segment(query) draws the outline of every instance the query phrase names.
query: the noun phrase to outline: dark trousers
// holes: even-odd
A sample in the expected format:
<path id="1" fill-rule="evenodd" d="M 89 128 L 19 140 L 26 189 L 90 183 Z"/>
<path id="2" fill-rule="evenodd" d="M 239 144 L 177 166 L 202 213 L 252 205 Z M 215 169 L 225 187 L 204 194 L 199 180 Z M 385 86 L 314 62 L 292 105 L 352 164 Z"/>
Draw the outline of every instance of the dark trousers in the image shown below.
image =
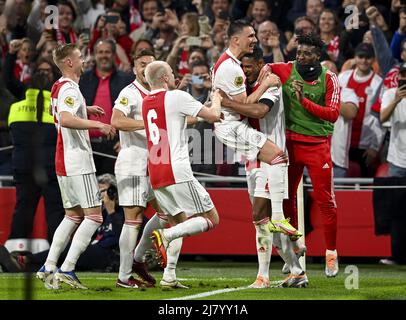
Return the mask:
<path id="1" fill-rule="evenodd" d="M 108 140 L 105 138 L 98 138 L 96 139 L 91 139 L 92 150 L 98 152 L 106 154 L 113 156 L 117 156 L 117 154 L 114 150 L 114 145 L 119 141 L 115 139 L 113 140 Z M 116 159 L 109 158 L 101 155 L 94 154 L 93 158 L 95 163 L 96 170 L 96 174 L 99 175 L 106 173 L 114 174 L 114 168 Z"/>
<path id="2" fill-rule="evenodd" d="M 46 175 L 48 178 L 41 182 L 40 179 L 31 172 L 14 172 L 14 177 L 16 188 L 16 203 L 9 239 L 30 238 L 33 228 L 33 223 L 36 210 L 41 196 L 45 197 L 44 198 L 46 219 L 48 227 L 48 240 L 51 244 L 54 233 L 64 216 L 64 209 L 62 203 L 59 187 L 55 173 L 49 171 Z"/>
<path id="3" fill-rule="evenodd" d="M 349 160 L 357 163 L 360 165 L 361 173 L 362 177 L 374 177 L 378 164 L 378 159 L 376 159 L 373 163 L 368 166 L 367 165 L 365 161 L 366 161 L 366 157 L 364 157 L 365 149 L 350 148 L 349 153 Z"/>

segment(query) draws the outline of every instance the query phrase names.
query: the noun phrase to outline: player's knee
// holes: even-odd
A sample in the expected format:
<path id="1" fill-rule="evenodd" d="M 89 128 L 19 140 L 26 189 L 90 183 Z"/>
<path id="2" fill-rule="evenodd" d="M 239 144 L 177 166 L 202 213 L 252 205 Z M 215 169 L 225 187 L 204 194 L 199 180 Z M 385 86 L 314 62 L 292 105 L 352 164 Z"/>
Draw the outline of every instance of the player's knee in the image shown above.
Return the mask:
<path id="1" fill-rule="evenodd" d="M 85 216 L 85 219 L 87 219 L 92 221 L 101 225 L 103 223 L 103 219 L 102 215 L 98 215 L 94 214 L 95 215 L 89 215 Z"/>
<path id="2" fill-rule="evenodd" d="M 65 219 L 66 218 L 73 222 L 77 225 L 78 225 L 82 222 L 83 218 L 82 216 L 70 215 L 65 215 Z"/>

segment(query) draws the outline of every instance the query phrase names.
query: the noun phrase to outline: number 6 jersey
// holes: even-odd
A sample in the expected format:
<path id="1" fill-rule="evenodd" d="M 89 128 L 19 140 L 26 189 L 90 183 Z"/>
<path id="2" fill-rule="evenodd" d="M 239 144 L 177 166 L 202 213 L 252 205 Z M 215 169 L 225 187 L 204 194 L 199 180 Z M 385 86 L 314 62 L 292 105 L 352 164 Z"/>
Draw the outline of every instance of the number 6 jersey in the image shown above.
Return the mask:
<path id="1" fill-rule="evenodd" d="M 203 105 L 186 92 L 178 90 L 168 91 L 164 89 L 152 90 L 143 100 L 142 113 L 147 136 L 148 153 L 148 169 L 153 190 L 178 183 L 193 180 L 193 175 L 189 159 L 188 146 L 188 142 L 186 134 L 186 116 L 197 116 Z"/>

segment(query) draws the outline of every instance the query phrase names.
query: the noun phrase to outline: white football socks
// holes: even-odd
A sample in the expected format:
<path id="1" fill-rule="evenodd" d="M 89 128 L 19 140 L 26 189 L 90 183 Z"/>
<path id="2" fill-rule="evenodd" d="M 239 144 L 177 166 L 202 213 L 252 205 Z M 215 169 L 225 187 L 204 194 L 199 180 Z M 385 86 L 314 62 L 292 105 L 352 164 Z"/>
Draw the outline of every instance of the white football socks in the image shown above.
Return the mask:
<path id="1" fill-rule="evenodd" d="M 163 230 L 163 235 L 170 243 L 174 239 L 181 237 L 189 236 L 202 233 L 212 228 L 212 224 L 210 220 L 203 217 L 199 216 L 197 217 L 191 218 L 170 228 Z"/>
<path id="2" fill-rule="evenodd" d="M 74 236 L 72 240 L 72 243 L 65 260 L 61 267 L 61 271 L 65 272 L 74 270 L 76 263 L 80 256 L 89 244 L 93 235 L 98 228 L 102 223 L 102 217 L 98 215 L 91 216 L 93 217 L 86 216 L 82 223 L 81 223 Z"/>
<path id="3" fill-rule="evenodd" d="M 268 218 L 265 223 L 254 223 L 256 231 L 256 244 L 258 260 L 259 267 L 257 276 L 265 277 L 265 278 L 269 279 L 269 269 L 272 251 L 273 234 L 269 231 L 268 224 Z"/>
<path id="4" fill-rule="evenodd" d="M 60 255 L 65 249 L 70 240 L 72 234 L 77 228 L 80 224 L 83 218 L 79 217 L 71 217 L 65 216 L 59 225 L 54 234 L 50 249 L 45 263 L 45 267 L 47 271 L 52 271 L 52 272 L 56 271 L 57 267 L 57 263 Z"/>
<path id="5" fill-rule="evenodd" d="M 175 239 L 170 242 L 166 251 L 167 253 L 167 266 L 164 270 L 163 279 L 164 279 L 169 282 L 176 280 L 176 268 L 178 260 L 182 245 L 183 239 L 182 237 Z"/>
<path id="6" fill-rule="evenodd" d="M 119 242 L 120 252 L 120 256 L 119 279 L 124 282 L 127 282 L 130 277 L 132 273 L 132 266 L 133 262 L 134 250 L 136 246 L 138 234 L 141 226 L 142 220 L 126 221 L 123 226 L 120 236 Z"/>
<path id="7" fill-rule="evenodd" d="M 143 232 L 140 241 L 136 247 L 134 253 L 134 260 L 137 262 L 145 262 L 145 252 L 152 247 L 152 243 L 151 238 L 153 230 L 158 229 L 162 229 L 166 227 L 167 223 L 168 223 L 166 218 L 165 220 L 163 215 L 155 213 L 155 215 L 149 219 L 143 230 Z"/>

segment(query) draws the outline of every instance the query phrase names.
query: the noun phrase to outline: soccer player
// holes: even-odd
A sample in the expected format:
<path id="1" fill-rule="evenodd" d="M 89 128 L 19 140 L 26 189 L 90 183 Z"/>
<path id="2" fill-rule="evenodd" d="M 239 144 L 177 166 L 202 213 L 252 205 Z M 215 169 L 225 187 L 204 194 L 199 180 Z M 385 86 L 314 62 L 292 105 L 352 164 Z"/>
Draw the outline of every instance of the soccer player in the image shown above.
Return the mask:
<path id="1" fill-rule="evenodd" d="M 186 137 L 186 116 L 198 116 L 210 122 L 220 121 L 221 109 L 221 97 L 218 91 L 214 92 L 212 99 L 212 104 L 210 108 L 206 107 L 196 100 L 188 93 L 178 90 L 172 90 L 175 86 L 175 80 L 172 69 L 166 62 L 156 61 L 147 66 L 145 73 L 146 78 L 151 88 L 151 92 L 143 99 L 142 114 L 146 131 L 148 147 L 148 170 L 152 187 L 156 197 L 164 213 L 168 215 L 168 220 L 172 227 L 165 229 L 158 229 L 153 231 L 153 240 L 155 248 L 161 261 L 162 266 L 166 267 L 167 261 L 167 245 L 177 238 L 198 234 L 214 228 L 219 222 L 218 214 L 209 195 L 193 175 L 189 159 L 188 144 Z"/>
<path id="2" fill-rule="evenodd" d="M 145 79 L 145 69 L 147 65 L 155 60 L 154 53 L 149 50 L 143 50 L 134 58 L 134 72 L 137 78 L 121 91 L 114 105 L 111 123 L 119 132 L 121 149 L 116 160 L 115 169 L 119 198 L 119 204 L 124 208 L 125 220 L 121 233 L 119 242 L 120 250 L 120 262 L 119 273 L 116 286 L 126 288 L 137 288 L 144 284 L 132 276 L 133 257 L 138 235 L 143 219 L 143 214 L 148 202 L 155 199 L 150 184 L 147 172 L 147 161 L 148 153 L 145 132 L 141 112 L 143 98 L 149 93 L 149 86 Z M 134 267 L 147 285 L 154 285 L 156 281 L 146 270 L 145 264 L 141 262 Z"/>
<path id="3" fill-rule="evenodd" d="M 326 247 L 326 263 L 325 272 L 328 277 L 335 277 L 338 272 L 338 264 L 336 246 L 337 220 L 337 209 L 334 195 L 332 162 L 331 157 L 331 136 L 333 132 L 334 123 L 338 118 L 340 111 L 340 88 L 336 75 L 320 65 L 320 57 L 323 43 L 318 35 L 314 34 L 298 35 L 298 47 L 295 61 L 286 63 L 274 63 L 264 67 L 266 71 L 270 70 L 281 78 L 286 122 L 286 141 L 289 157 L 288 175 L 289 179 L 289 199 L 284 201 L 284 211 L 286 216 L 290 217 L 293 226 L 297 228 L 297 218 L 296 195 L 298 186 L 302 176 L 304 167 L 307 167 L 314 189 L 314 196 L 320 208 L 322 215 Z"/>
<path id="4" fill-rule="evenodd" d="M 282 163 L 271 166 L 259 161 L 250 161 L 246 166 L 248 191 L 253 208 L 253 220 L 256 230 L 256 242 L 259 267 L 256 281 L 249 287 L 256 288 L 266 288 L 270 287 L 269 278 L 269 267 L 271 256 L 273 239 L 280 255 L 287 263 L 290 276 L 282 283 L 282 287 L 306 287 L 308 283 L 307 276 L 301 267 L 297 257 L 294 252 L 291 238 L 298 239 L 301 235 L 285 221 L 283 210 L 283 199 L 287 197 L 287 163 Z M 281 93 L 279 78 L 274 75 L 275 80 L 274 85 L 267 90 L 259 99 L 259 103 L 265 104 L 268 108 L 268 112 L 262 119 L 258 119 L 255 108 L 244 109 L 239 102 L 223 97 L 222 105 L 241 112 L 245 116 L 250 117 L 249 122 L 253 128 L 263 133 L 285 152 L 285 122 L 283 104 Z M 255 48 L 252 54 L 245 54 L 241 60 L 243 69 L 247 82 L 247 93 L 253 93 L 260 85 L 257 80 L 264 63 L 263 54 L 261 48 Z M 279 233 L 272 234 L 267 226 L 273 226 L 282 227 L 289 236 Z M 273 225 L 269 224 L 271 213 Z M 305 252 L 305 247 L 301 246 L 301 251 Z"/>
<path id="5" fill-rule="evenodd" d="M 53 52 L 53 59 L 63 76 L 54 84 L 51 93 L 51 104 L 58 133 L 55 162 L 58 181 L 65 210 L 65 217 L 56 230 L 46 262 L 37 273 L 37 277 L 45 282 L 52 279 L 58 283 L 63 282 L 75 288 L 87 289 L 78 279 L 74 271 L 76 263 L 80 255 L 88 246 L 93 235 L 102 222 L 101 202 L 89 136 L 88 129 L 98 129 L 109 138 L 113 138 L 116 130 L 111 126 L 98 121 L 88 120 L 87 114 L 103 115 L 103 109 L 97 106 L 87 107 L 78 85 L 79 79 L 83 71 L 84 60 L 80 51 L 75 44 L 65 44 L 56 48 Z M 65 260 L 61 267 L 57 269 L 56 264 L 61 253 L 65 248 L 75 230 L 71 245 Z"/>
<path id="6" fill-rule="evenodd" d="M 270 86 L 269 82 L 273 78 L 263 80 L 257 90 L 247 98 L 245 82 L 245 75 L 240 65 L 241 63 L 240 58 L 247 53 L 252 53 L 257 41 L 253 27 L 245 21 L 237 20 L 231 24 L 228 30 L 229 43 L 229 47 L 221 56 L 218 60 L 213 69 L 213 90 L 220 89 L 230 98 L 235 101 L 244 103 L 247 108 L 252 108 L 254 104 L 258 114 L 261 118 L 267 113 L 268 107 L 264 104 L 257 104 L 258 99 Z M 252 128 L 248 123 L 248 119 L 236 111 L 228 108 L 222 108 L 222 113 L 224 116 L 224 120 L 215 124 L 215 133 L 218 139 L 228 147 L 236 151 L 251 161 L 257 159 L 270 165 L 287 162 L 287 157 L 282 150 L 269 140 L 267 139 L 266 135 Z"/>

